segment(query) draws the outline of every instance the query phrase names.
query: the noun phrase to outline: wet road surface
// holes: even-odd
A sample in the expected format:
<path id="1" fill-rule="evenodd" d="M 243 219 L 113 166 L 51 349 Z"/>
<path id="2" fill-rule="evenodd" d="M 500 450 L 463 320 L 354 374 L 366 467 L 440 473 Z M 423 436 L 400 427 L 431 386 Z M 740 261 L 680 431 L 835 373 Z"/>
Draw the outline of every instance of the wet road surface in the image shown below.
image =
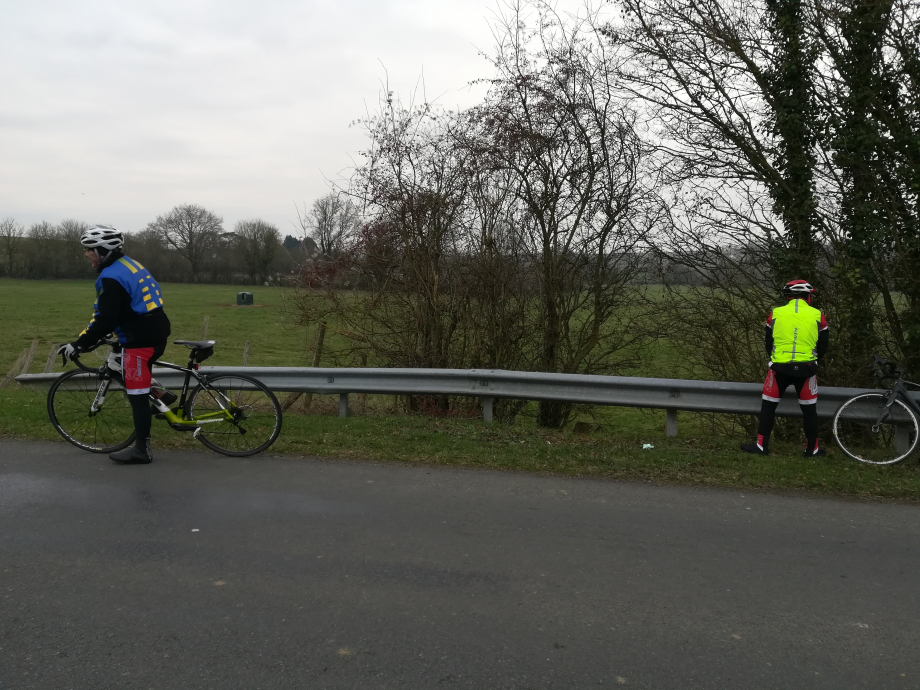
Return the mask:
<path id="1" fill-rule="evenodd" d="M 234 460 L 206 452 L 162 451 L 152 466 L 122 467 L 63 444 L 0 441 L 0 690 L 31 688 L 620 688 L 920 688 L 920 507 L 556 478 L 517 474 L 270 456 Z"/>

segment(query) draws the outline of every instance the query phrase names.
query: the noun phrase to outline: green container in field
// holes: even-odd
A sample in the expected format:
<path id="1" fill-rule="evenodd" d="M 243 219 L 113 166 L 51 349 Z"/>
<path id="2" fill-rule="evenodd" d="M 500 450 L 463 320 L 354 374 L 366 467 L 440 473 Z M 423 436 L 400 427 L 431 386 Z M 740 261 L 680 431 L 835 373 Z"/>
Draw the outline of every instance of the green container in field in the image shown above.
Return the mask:
<path id="1" fill-rule="evenodd" d="M 254 300 L 253 293 L 249 292 L 237 292 L 237 306 L 250 306 L 254 304 Z"/>

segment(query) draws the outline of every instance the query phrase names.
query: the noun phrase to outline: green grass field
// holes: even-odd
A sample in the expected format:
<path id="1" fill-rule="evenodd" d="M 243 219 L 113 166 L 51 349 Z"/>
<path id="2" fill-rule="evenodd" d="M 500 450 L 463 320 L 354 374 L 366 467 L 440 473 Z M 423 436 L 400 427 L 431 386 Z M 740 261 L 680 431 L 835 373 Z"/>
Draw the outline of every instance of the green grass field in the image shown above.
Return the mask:
<path id="1" fill-rule="evenodd" d="M 808 491 L 835 495 L 917 501 L 920 497 L 920 468 L 915 461 L 888 468 L 867 467 L 849 460 L 832 447 L 827 458 L 803 459 L 800 444 L 775 442 L 770 458 L 754 458 L 737 451 L 738 438 L 715 432 L 711 420 L 681 412 L 679 438 L 664 437 L 664 412 L 619 408 L 593 408 L 578 418 L 595 424 L 593 433 L 549 432 L 535 428 L 532 414 L 525 414 L 513 425 L 487 426 L 477 419 L 440 419 L 403 415 L 401 405 L 390 396 L 372 399 L 366 410 L 357 399 L 352 406 L 360 415 L 344 420 L 335 417 L 336 399 L 318 395 L 307 410 L 298 402 L 285 417 L 284 429 L 272 452 L 555 473 L 616 479 L 778 491 Z M 283 308 L 286 291 L 279 288 L 168 284 L 163 286 L 174 338 L 199 339 L 204 317 L 209 316 L 208 337 L 217 340 L 216 354 L 206 364 L 241 365 L 244 342 L 251 341 L 250 366 L 305 366 L 312 361 L 314 331 L 295 326 Z M 94 289 L 89 281 L 23 281 L 0 279 L 0 317 L 6 329 L 7 343 L 0 353 L 0 374 L 4 374 L 33 339 L 40 343 L 31 372 L 41 372 L 52 344 L 72 340 L 90 318 Z M 59 439 L 47 418 L 44 391 L 14 387 L 0 391 L 0 437 Z M 154 445 L 158 448 L 198 446 L 191 438 L 154 424 Z M 349 341 L 330 330 L 321 366 L 330 366 Z M 255 307 L 237 307 L 234 300 L 238 289 L 252 290 L 255 296 Z M 185 347 L 169 346 L 165 358 L 184 362 Z M 654 444 L 654 449 L 642 450 L 645 443 Z"/>
<path id="2" fill-rule="evenodd" d="M 296 366 L 312 362 L 312 334 L 293 325 L 282 310 L 284 291 L 280 288 L 219 285 L 163 284 L 165 308 L 172 324 L 172 339 L 200 339 L 204 317 L 208 317 L 207 337 L 217 341 L 215 355 L 207 363 L 217 365 L 241 365 L 245 341 L 252 342 L 249 362 L 251 366 Z M 0 317 L 6 328 L 7 344 L 0 353 L 0 372 L 5 373 L 32 340 L 39 340 L 38 353 L 30 371 L 39 372 L 44 366 L 51 344 L 73 341 L 92 316 L 94 289 L 92 281 L 35 281 L 0 279 Z M 251 307 L 236 307 L 236 293 L 242 290 L 253 291 L 256 304 Z M 163 359 L 184 363 L 185 347 L 169 345 Z M 330 352 L 334 352 L 341 337 L 329 331 L 326 342 Z"/>

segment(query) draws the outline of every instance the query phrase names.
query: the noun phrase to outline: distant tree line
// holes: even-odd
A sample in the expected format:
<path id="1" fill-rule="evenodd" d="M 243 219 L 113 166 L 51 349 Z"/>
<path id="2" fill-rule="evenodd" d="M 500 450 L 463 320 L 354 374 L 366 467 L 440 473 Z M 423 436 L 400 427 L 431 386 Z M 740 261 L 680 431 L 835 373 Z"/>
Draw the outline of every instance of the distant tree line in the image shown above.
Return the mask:
<path id="1" fill-rule="evenodd" d="M 231 231 L 225 231 L 220 217 L 198 205 L 181 205 L 158 217 L 141 231 L 126 233 L 125 251 L 152 270 L 161 281 L 218 283 L 273 284 L 288 279 L 292 271 L 316 253 L 313 238 L 288 236 L 283 240 L 277 227 L 258 219 L 238 221 Z M 91 226 L 82 221 L 66 220 L 57 225 L 41 222 L 24 227 L 11 218 L 0 220 L 0 276 L 35 279 L 89 278 L 94 274 L 79 242 L 80 235 Z"/>
<path id="2" fill-rule="evenodd" d="M 310 208 L 298 212 L 299 233 L 283 237 L 277 227 L 260 219 L 240 220 L 228 232 L 220 216 L 200 206 L 191 204 L 180 205 L 159 216 L 139 232 L 126 232 L 125 251 L 151 269 L 161 281 L 179 282 L 271 284 L 290 283 L 292 274 L 298 275 L 339 255 L 360 222 L 360 215 L 353 201 L 339 193 L 331 192 L 314 202 Z M 43 221 L 24 227 L 11 218 L 0 219 L 0 277 L 39 279 L 85 278 L 94 275 L 79 242 L 80 235 L 91 226 L 83 221 L 66 220 L 57 225 Z"/>

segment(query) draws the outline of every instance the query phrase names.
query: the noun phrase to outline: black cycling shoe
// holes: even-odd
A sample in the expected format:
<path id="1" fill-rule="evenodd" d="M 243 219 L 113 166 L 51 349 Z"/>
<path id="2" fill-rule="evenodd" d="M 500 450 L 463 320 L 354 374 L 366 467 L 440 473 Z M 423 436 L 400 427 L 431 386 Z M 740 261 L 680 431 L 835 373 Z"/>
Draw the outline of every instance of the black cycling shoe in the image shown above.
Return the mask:
<path id="1" fill-rule="evenodd" d="M 746 453 L 762 455 L 769 455 L 769 451 L 761 447 L 754 443 L 744 443 L 740 445 L 740 449 Z"/>
<path id="2" fill-rule="evenodd" d="M 815 451 L 805 450 L 804 457 L 823 457 L 827 456 L 827 452 L 822 448 L 817 448 Z"/>
<path id="3" fill-rule="evenodd" d="M 152 462 L 152 453 L 150 447 L 149 438 L 143 448 L 136 445 L 108 455 L 113 462 L 120 464 L 148 464 Z"/>

